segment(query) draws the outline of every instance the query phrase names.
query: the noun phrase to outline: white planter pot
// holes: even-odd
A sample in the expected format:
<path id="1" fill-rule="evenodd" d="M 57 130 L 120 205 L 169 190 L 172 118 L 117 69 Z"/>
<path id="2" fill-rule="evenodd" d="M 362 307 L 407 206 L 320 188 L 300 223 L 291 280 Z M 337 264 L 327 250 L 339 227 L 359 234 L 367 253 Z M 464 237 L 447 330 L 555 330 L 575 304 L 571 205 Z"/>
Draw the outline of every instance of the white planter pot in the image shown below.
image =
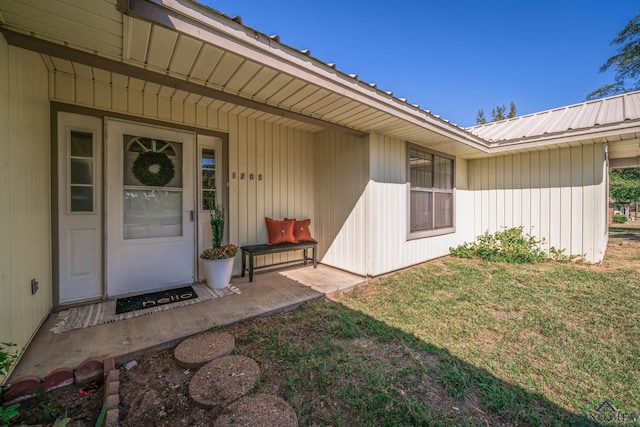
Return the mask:
<path id="1" fill-rule="evenodd" d="M 208 286 L 213 289 L 221 289 L 228 286 L 232 275 L 234 260 L 233 256 L 232 258 L 217 260 L 203 260 L 204 270 L 207 283 Z"/>

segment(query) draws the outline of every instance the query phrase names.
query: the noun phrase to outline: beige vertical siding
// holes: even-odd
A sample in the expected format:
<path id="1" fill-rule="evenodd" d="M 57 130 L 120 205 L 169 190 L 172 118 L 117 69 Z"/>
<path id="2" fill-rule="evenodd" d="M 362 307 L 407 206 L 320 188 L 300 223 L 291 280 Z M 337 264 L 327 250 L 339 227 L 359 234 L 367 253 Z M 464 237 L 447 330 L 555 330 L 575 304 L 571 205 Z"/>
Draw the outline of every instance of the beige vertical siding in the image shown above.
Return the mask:
<path id="1" fill-rule="evenodd" d="M 172 123 L 192 126 L 227 133 L 229 138 L 229 225 L 230 242 L 241 245 L 267 242 L 267 235 L 264 218 L 312 218 L 311 229 L 313 235 L 318 222 L 314 218 L 314 134 L 241 115 L 237 115 L 245 109 L 218 102 L 199 104 L 200 99 L 185 92 L 134 84 L 126 88 L 115 85 L 104 87 L 99 82 L 59 72 L 52 73 L 54 98 L 59 101 L 130 115 L 132 121 L 136 116 L 166 121 L 168 126 Z M 294 253 L 285 253 L 256 259 L 258 265 L 295 259 L 302 255 Z M 240 273 L 239 255 L 233 273 Z M 119 76 L 112 76 L 112 82 L 120 82 Z M 124 78 L 121 83 L 136 81 Z M 87 92 L 91 95 L 81 95 Z"/>
<path id="2" fill-rule="evenodd" d="M 456 159 L 456 232 L 439 236 L 408 240 L 407 224 L 408 218 L 406 171 L 406 142 L 374 134 L 370 138 L 370 155 L 371 177 L 366 190 L 368 225 L 368 239 L 366 243 L 368 254 L 367 274 L 375 276 L 449 254 L 449 248 L 473 237 L 473 228 L 466 215 L 473 204 L 473 196 L 467 189 L 467 164 L 465 160 Z"/>
<path id="3" fill-rule="evenodd" d="M 48 100 L 48 75 L 39 55 L 8 46 L 0 35 L 0 154 L 0 261 L 0 342 L 15 342 L 21 349 L 27 344 L 34 332 L 49 312 L 52 302 L 51 275 L 50 184 L 50 140 Z M 31 294 L 30 281 L 35 278 L 39 283 L 40 289 L 35 295 Z"/>
<path id="4" fill-rule="evenodd" d="M 246 244 L 264 243 L 268 240 L 264 217 L 281 219 L 285 217 L 301 219 L 312 218 L 311 230 L 314 235 L 318 222 L 313 218 L 314 208 L 313 188 L 314 176 L 314 160 L 312 156 L 314 140 L 312 134 L 274 124 L 262 122 L 243 117 L 229 115 L 229 140 L 230 204 L 229 208 L 230 224 L 230 240 L 241 245 Z M 258 258 L 258 264 L 278 262 L 299 258 L 300 254 L 284 253 Z M 235 271 L 240 272 L 238 264 Z"/>
<path id="5" fill-rule="evenodd" d="M 602 144 L 588 144 L 573 147 L 507 155 L 501 157 L 469 161 L 469 180 L 474 202 L 474 235 L 500 230 L 502 226 L 523 226 L 525 232 L 545 239 L 545 246 L 565 250 L 566 254 L 584 255 L 589 262 L 601 262 L 606 246 L 605 203 L 607 191 L 605 179 L 606 167 L 604 161 Z"/>
<path id="6" fill-rule="evenodd" d="M 365 238 L 366 228 L 366 187 L 368 179 L 367 167 L 368 148 L 366 139 L 331 131 L 317 133 L 314 147 L 315 175 L 315 190 L 311 196 L 315 195 L 315 208 L 316 237 L 319 242 L 319 251 L 324 263 L 362 275 L 367 275 Z"/>

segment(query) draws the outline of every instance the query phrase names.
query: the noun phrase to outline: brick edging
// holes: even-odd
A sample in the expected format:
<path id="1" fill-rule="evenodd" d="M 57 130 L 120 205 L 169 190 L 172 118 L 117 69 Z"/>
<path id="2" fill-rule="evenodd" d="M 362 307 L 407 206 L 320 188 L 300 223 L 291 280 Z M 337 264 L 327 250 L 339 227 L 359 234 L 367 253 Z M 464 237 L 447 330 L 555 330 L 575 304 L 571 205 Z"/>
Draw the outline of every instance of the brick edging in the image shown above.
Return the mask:
<path id="1" fill-rule="evenodd" d="M 60 368 L 56 369 L 43 378 L 30 375 L 19 378 L 6 388 L 0 397 L 0 403 L 4 406 L 24 401 L 36 395 L 38 391 L 49 391 L 74 384 L 77 385 L 104 378 L 104 392 L 103 405 L 107 404 L 107 414 L 101 426 L 117 426 L 119 417 L 119 377 L 120 371 L 115 366 L 115 359 L 111 357 L 106 359 L 90 358 L 80 363 L 76 369 Z"/>
<path id="2" fill-rule="evenodd" d="M 107 407 L 107 411 L 101 427 L 117 427 L 119 422 L 119 383 L 120 370 L 115 368 L 115 362 L 114 358 L 109 358 L 104 361 L 104 370 L 105 374 L 104 381 L 104 403 Z"/>

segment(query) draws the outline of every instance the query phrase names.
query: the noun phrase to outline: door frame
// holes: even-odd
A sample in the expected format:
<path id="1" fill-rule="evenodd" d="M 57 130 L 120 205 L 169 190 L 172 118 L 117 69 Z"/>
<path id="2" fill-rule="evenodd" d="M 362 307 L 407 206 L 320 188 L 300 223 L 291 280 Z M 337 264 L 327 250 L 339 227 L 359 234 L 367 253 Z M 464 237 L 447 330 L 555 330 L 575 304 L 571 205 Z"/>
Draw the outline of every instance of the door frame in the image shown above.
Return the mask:
<path id="1" fill-rule="evenodd" d="M 193 132 L 197 135 L 204 135 L 222 138 L 222 173 L 224 185 L 222 187 L 222 200 L 228 215 L 229 210 L 229 133 L 178 123 L 171 123 L 147 117 L 139 117 L 112 111 L 63 103 L 58 101 L 50 101 L 50 125 L 51 173 L 50 177 L 52 238 L 51 242 L 52 264 L 51 274 L 52 292 L 52 304 L 54 310 L 67 309 L 75 304 L 60 305 L 60 288 L 59 275 L 60 271 L 59 234 L 59 221 L 58 211 L 60 202 L 58 175 L 60 166 L 58 162 L 58 152 L 60 141 L 58 141 L 58 113 L 63 112 L 101 118 L 103 130 L 106 117 L 127 121 L 139 124 L 155 126 L 183 131 Z M 104 215 L 102 215 L 103 243 L 102 247 L 103 253 L 102 259 L 103 293 L 101 299 L 105 298 L 106 268 L 105 257 L 106 245 Z M 104 143 L 106 136 L 103 131 L 102 161 L 105 161 L 104 151 L 106 148 Z M 102 205 L 104 208 L 105 190 L 105 183 L 103 178 L 102 189 Z M 198 253 L 194 260 L 194 268 L 197 274 Z M 194 173 L 197 173 L 198 165 L 194 164 Z M 194 176 L 194 183 L 197 183 L 198 176 Z M 104 179 L 104 163 L 102 169 Z M 226 224 L 230 224 L 228 217 Z M 197 158 L 192 161 L 197 163 Z"/>

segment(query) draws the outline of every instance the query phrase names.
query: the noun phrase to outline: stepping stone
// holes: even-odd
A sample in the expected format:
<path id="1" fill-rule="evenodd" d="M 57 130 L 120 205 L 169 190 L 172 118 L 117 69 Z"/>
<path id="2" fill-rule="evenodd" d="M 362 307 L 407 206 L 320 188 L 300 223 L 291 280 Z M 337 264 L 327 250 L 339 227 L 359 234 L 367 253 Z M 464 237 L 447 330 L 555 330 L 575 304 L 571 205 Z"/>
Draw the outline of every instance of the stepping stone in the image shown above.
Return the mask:
<path id="1" fill-rule="evenodd" d="M 259 377 L 259 366 L 253 359 L 238 355 L 230 355 L 213 360 L 199 369 L 189 381 L 189 395 L 195 404 L 205 408 L 219 406 L 224 407 L 251 391 L 255 386 Z"/>
<path id="2" fill-rule="evenodd" d="M 264 394 L 257 394 L 243 397 L 229 405 L 214 423 L 214 427 L 227 427 L 250 426 L 271 427 L 297 427 L 298 423 L 297 416 L 293 408 L 284 400 L 276 396 Z"/>
<path id="3" fill-rule="evenodd" d="M 213 332 L 205 332 L 186 339 L 175 348 L 174 353 L 176 364 L 182 368 L 189 369 L 196 369 L 217 358 L 228 355 L 232 352 L 235 346 L 235 341 L 232 335 L 227 333 Z"/>

